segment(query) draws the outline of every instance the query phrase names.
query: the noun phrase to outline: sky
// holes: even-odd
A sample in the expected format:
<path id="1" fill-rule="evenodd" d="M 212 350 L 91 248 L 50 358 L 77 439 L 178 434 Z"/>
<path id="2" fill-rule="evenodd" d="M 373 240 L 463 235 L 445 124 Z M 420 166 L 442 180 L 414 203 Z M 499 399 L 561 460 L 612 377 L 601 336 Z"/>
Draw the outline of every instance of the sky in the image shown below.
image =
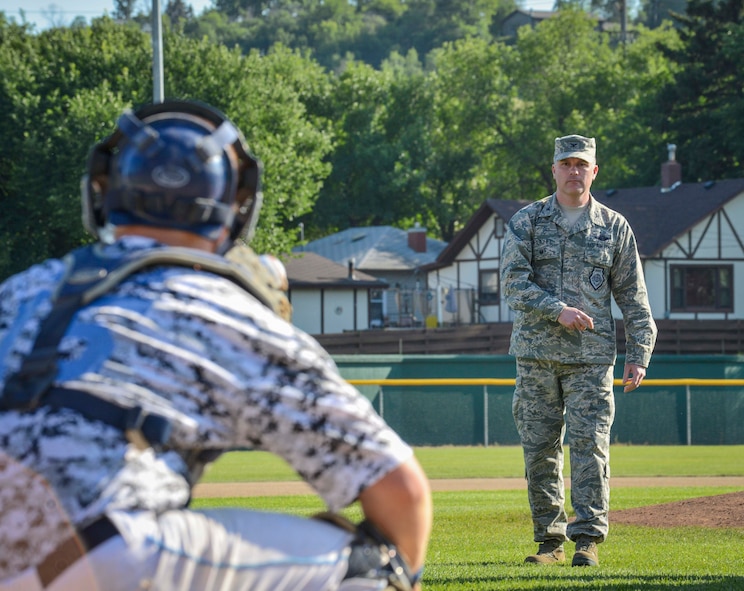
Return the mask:
<path id="1" fill-rule="evenodd" d="M 21 8 L 25 13 L 26 21 L 36 25 L 37 30 L 43 30 L 54 24 L 69 25 L 76 16 L 83 16 L 88 23 L 93 18 L 113 13 L 115 5 L 114 0 L 0 0 L 0 11 L 3 11 L 8 19 L 14 19 L 17 23 L 21 22 L 20 12 Z M 186 0 L 185 3 L 191 5 L 197 15 L 201 13 L 204 9 L 212 6 L 212 0 Z M 152 0 L 138 0 L 142 5 L 149 8 L 152 4 Z M 160 0 L 161 7 L 164 8 L 167 0 Z"/>
<path id="2" fill-rule="evenodd" d="M 113 13 L 115 4 L 114 0 L 51 0 L 0 0 L 0 11 L 4 12 L 9 19 L 14 18 L 17 22 L 21 22 L 19 10 L 24 9 L 27 21 L 35 24 L 37 30 L 43 30 L 54 24 L 69 25 L 76 16 L 83 16 L 88 23 L 92 18 Z M 524 8 L 539 10 L 551 10 L 555 0 L 527 0 L 521 3 Z M 212 0 L 186 0 L 186 4 L 190 4 L 198 16 L 204 9 L 212 7 Z M 153 0 L 138 0 L 146 7 L 151 6 Z M 167 0 L 160 0 L 160 5 L 164 8 Z"/>

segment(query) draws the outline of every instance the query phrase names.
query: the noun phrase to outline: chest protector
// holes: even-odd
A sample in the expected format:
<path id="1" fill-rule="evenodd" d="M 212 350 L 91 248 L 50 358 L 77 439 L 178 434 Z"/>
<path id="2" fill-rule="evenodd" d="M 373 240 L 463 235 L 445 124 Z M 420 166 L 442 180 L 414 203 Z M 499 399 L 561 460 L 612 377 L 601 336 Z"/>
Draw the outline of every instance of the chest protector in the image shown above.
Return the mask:
<path id="1" fill-rule="evenodd" d="M 142 448 L 167 444 L 171 428 L 166 418 L 145 411 L 140 407 L 122 407 L 87 392 L 53 386 L 57 373 L 57 352 L 58 346 L 76 312 L 114 288 L 131 275 L 145 269 L 160 266 L 177 266 L 207 271 L 231 280 L 286 320 L 290 319 L 291 307 L 286 296 L 286 277 L 273 268 L 246 246 L 238 246 L 225 257 L 185 248 L 163 247 L 126 253 L 119 257 L 100 256 L 100 245 L 92 245 L 73 251 L 66 259 L 68 270 L 53 302 L 52 310 L 42 322 L 32 349 L 25 357 L 18 371 L 7 378 L 0 399 L 0 410 L 32 411 L 42 405 L 71 408 L 92 420 L 97 420 L 121 429 L 131 442 Z"/>

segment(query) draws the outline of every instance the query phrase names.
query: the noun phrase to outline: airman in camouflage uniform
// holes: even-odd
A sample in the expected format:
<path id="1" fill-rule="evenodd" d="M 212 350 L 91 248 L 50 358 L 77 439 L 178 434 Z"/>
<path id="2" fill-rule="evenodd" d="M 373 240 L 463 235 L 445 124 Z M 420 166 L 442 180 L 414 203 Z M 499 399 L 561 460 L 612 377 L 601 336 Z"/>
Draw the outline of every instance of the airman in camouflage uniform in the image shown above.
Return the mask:
<path id="1" fill-rule="evenodd" d="M 556 139 L 553 172 L 557 192 L 519 210 L 509 222 L 502 254 L 502 293 L 515 314 L 510 351 L 517 359 L 517 379 L 512 410 L 523 447 L 535 541 L 541 543 L 538 552 L 525 561 L 546 564 L 564 561 L 563 543 L 567 538 L 576 542 L 573 566 L 598 566 L 597 546 L 608 534 L 610 430 L 614 419 L 613 371 L 617 353 L 615 327 L 611 309 L 612 296 L 623 314 L 627 347 L 623 381 L 626 393 L 638 387 L 645 376 L 656 338 L 656 327 L 651 314 L 640 258 L 633 232 L 623 216 L 594 200 L 589 190 L 598 170 L 594 139 L 575 135 Z M 571 464 L 571 500 L 577 519 L 569 525 L 564 505 L 563 440 L 567 425 Z"/>

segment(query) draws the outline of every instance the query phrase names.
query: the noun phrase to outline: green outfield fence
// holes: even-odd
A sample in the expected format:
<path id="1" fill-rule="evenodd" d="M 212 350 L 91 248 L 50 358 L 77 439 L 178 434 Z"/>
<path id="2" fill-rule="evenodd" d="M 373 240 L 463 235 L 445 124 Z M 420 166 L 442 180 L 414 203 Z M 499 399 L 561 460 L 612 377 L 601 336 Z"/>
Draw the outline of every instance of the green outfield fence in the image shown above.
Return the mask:
<path id="1" fill-rule="evenodd" d="M 376 409 L 405 440 L 414 445 L 512 445 L 520 443 L 510 411 L 514 384 L 514 359 L 509 356 L 443 356 L 435 355 L 415 356 L 367 355 L 334 356 L 343 376 L 371 400 Z M 744 444 L 744 356 L 656 356 L 641 389 L 625 394 L 620 387 L 624 359 L 620 357 L 616 366 L 616 416 L 612 432 L 613 443 L 663 445 L 725 445 Z"/>

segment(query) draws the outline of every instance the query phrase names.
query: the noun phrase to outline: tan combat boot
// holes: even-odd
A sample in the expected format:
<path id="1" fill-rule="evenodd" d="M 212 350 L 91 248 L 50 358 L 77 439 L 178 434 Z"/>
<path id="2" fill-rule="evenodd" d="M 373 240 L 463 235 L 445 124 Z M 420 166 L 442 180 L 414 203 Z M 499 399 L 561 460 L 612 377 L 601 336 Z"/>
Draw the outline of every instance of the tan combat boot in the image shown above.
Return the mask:
<path id="1" fill-rule="evenodd" d="M 545 564 L 552 564 L 565 562 L 565 554 L 562 541 L 553 539 L 555 540 L 548 540 L 540 543 L 537 554 L 528 556 L 525 560 L 526 563 Z"/>
<path id="2" fill-rule="evenodd" d="M 577 538 L 576 545 L 576 550 L 572 562 L 572 566 L 599 566 L 598 553 L 598 549 L 594 539 L 588 536 L 581 536 Z"/>

